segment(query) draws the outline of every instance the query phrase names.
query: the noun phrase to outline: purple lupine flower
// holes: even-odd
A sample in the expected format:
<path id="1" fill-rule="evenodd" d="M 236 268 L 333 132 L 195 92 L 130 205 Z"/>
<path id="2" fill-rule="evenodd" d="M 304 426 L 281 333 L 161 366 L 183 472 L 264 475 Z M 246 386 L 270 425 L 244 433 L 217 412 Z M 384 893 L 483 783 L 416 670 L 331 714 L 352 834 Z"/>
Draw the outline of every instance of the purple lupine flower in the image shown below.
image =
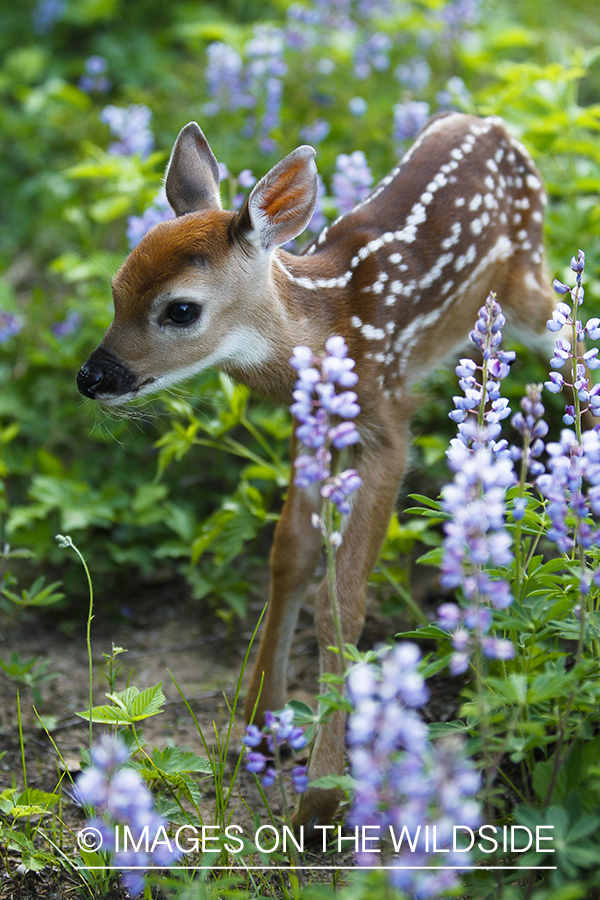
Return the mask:
<path id="1" fill-rule="evenodd" d="M 275 747 L 279 751 L 287 745 L 293 753 L 304 748 L 307 742 L 303 729 L 294 725 L 294 710 L 288 707 L 279 712 L 265 711 L 265 723 L 262 729 L 254 725 L 248 725 L 242 741 L 246 748 L 246 769 L 253 774 L 263 773 L 262 785 L 268 788 L 277 778 L 276 760 L 281 760 L 281 754 L 275 752 Z M 295 766 L 291 771 L 292 785 L 296 793 L 304 793 L 308 785 L 307 769 L 303 766 Z M 247 749 L 257 747 L 265 741 L 269 753 Z"/>
<path id="2" fill-rule="evenodd" d="M 554 291 L 561 296 L 570 295 L 571 304 L 562 301 L 557 304 L 551 319 L 547 322 L 548 329 L 554 333 L 565 333 L 563 329 L 569 328 L 574 338 L 568 339 L 564 337 L 557 339 L 550 364 L 554 370 L 564 369 L 567 363 L 566 376 L 560 371 L 551 372 L 545 384 L 546 389 L 552 393 L 560 393 L 565 386 L 573 390 L 580 413 L 576 412 L 575 404 L 567 404 L 563 418 L 564 425 L 574 424 L 577 416 L 589 411 L 594 417 L 600 417 L 600 385 L 591 385 L 586 371 L 600 368 L 597 348 L 592 348 L 579 354 L 579 344 L 586 336 L 593 340 L 600 338 L 600 320 L 592 317 L 585 326 L 576 316 L 576 311 L 583 303 L 585 294 L 582 282 L 585 266 L 585 253 L 580 249 L 577 255 L 571 259 L 571 268 L 576 274 L 576 285 L 572 288 L 557 279 L 554 282 Z"/>
<path id="3" fill-rule="evenodd" d="M 472 97 L 463 80 L 458 76 L 454 76 L 447 80 L 446 88 L 436 94 L 436 101 L 440 109 L 467 109 L 472 106 Z"/>
<path id="4" fill-rule="evenodd" d="M 546 536 L 556 544 L 562 553 L 569 555 L 576 543 L 587 550 L 600 539 L 600 533 L 592 516 L 600 516 L 600 436 L 595 429 L 583 433 L 579 442 L 574 432 L 564 428 L 559 442 L 549 442 L 546 447 L 549 456 L 548 473 L 538 477 L 536 484 L 542 495 L 549 501 L 545 509 L 552 524 Z"/>
<path id="5" fill-rule="evenodd" d="M 501 421 L 510 415 L 509 403 L 500 395 L 500 383 L 508 374 L 516 355 L 513 351 L 504 351 L 500 349 L 505 318 L 495 296 L 492 292 L 479 311 L 475 327 L 470 334 L 470 339 L 479 349 L 483 358 L 483 365 L 479 366 L 471 359 L 461 359 L 456 369 L 463 395 L 454 397 L 455 409 L 448 415 L 458 426 L 459 437 L 469 448 L 490 447 L 498 458 L 509 454 L 507 442 L 497 440 L 501 433 Z M 479 422 L 480 411 L 483 404 L 483 426 Z M 479 382 L 477 372 L 483 373 Z"/>
<path id="6" fill-rule="evenodd" d="M 144 850 L 143 831 L 147 828 L 150 840 L 168 823 L 155 811 L 152 797 L 142 778 L 136 770 L 125 766 L 129 756 L 129 751 L 121 740 L 105 734 L 92 750 L 92 765 L 81 774 L 76 783 L 74 794 L 76 800 L 83 805 L 96 808 L 99 816 L 90 820 L 89 824 L 99 828 L 100 832 L 108 838 L 102 848 L 113 853 L 113 863 L 117 868 L 134 867 L 143 869 L 151 864 L 167 867 L 175 862 L 181 853 L 163 845 L 150 854 Z M 139 842 L 139 849 L 126 851 L 121 850 L 114 852 L 114 838 L 115 826 L 127 826 L 135 842 Z M 132 895 L 137 896 L 144 887 L 144 876 L 139 870 L 123 871 L 123 881 Z"/>
<path id="7" fill-rule="evenodd" d="M 368 78 L 371 74 L 372 70 L 379 71 L 386 71 L 389 67 L 389 53 L 392 48 L 392 41 L 389 35 L 384 32 L 377 32 L 369 37 L 365 42 L 359 44 L 355 51 L 354 62 L 354 73 L 357 78 L 362 79 Z"/>
<path id="8" fill-rule="evenodd" d="M 157 194 L 149 207 L 143 212 L 142 216 L 128 216 L 127 235 L 130 250 L 134 248 L 151 228 L 160 222 L 166 221 L 174 218 L 175 214 L 168 202 L 164 189 L 160 189 L 162 190 Z"/>
<path id="9" fill-rule="evenodd" d="M 395 70 L 394 74 L 403 86 L 411 90 L 418 92 L 422 91 L 429 83 L 431 76 L 431 69 L 425 58 L 416 58 L 406 63 L 399 65 Z"/>
<path id="10" fill-rule="evenodd" d="M 447 3 L 440 12 L 440 16 L 447 29 L 447 35 L 453 39 L 459 39 L 468 27 L 476 23 L 480 14 L 480 0 L 451 0 L 451 2 Z"/>
<path id="11" fill-rule="evenodd" d="M 414 138 L 427 122 L 430 108 L 428 103 L 421 101 L 415 101 L 411 100 L 400 104 L 396 104 L 393 109 L 393 139 L 397 142 L 402 142 L 406 140 Z"/>
<path id="12" fill-rule="evenodd" d="M 368 103 L 364 98 L 359 96 L 354 96 L 348 103 L 348 109 L 351 114 L 357 117 L 363 116 L 366 112 L 368 108 Z"/>
<path id="13" fill-rule="evenodd" d="M 515 648 L 511 641 L 487 635 L 492 624 L 492 616 L 489 608 L 472 606 L 462 610 L 457 604 L 445 603 L 437 609 L 439 627 L 450 633 L 453 652 L 449 666 L 451 674 L 456 675 L 462 674 L 467 670 L 471 656 L 479 645 L 486 658 L 508 660 L 515 657 Z"/>
<path id="14" fill-rule="evenodd" d="M 373 183 L 373 176 L 367 162 L 365 155 L 362 151 L 355 151 L 351 154 L 339 154 L 336 160 L 336 170 L 332 179 L 332 192 L 335 204 L 340 214 L 350 212 L 356 205 L 367 197 Z"/>
<path id="15" fill-rule="evenodd" d="M 105 93 L 111 88 L 111 83 L 105 75 L 107 64 L 105 57 L 94 55 L 87 58 L 84 65 L 85 69 L 85 73 L 80 79 L 78 85 L 81 90 L 87 93 Z"/>
<path id="16" fill-rule="evenodd" d="M 57 337 L 64 337 L 76 331 L 81 323 L 82 317 L 78 311 L 74 310 L 70 310 L 64 320 L 55 324 L 52 328 L 53 334 Z"/>
<path id="17" fill-rule="evenodd" d="M 314 357 L 309 347 L 299 346 L 294 349 L 290 363 L 298 374 L 290 410 L 299 423 L 295 433 L 305 448 L 316 450 L 314 455 L 301 454 L 293 461 L 296 472 L 294 481 L 300 488 L 321 482 L 321 496 L 331 501 L 343 515 L 351 511 L 348 499 L 361 484 L 361 480 L 356 471 L 351 469 L 336 475 L 330 473 L 331 458 L 330 445 L 340 450 L 358 442 L 360 436 L 353 422 L 347 421 L 333 424 L 332 417 L 348 420 L 354 419 L 360 411 L 355 392 L 347 390 L 336 392 L 336 387 L 346 388 L 355 386 L 359 378 L 354 371 L 355 362 L 348 354 L 347 346 L 342 336 L 332 336 L 325 342 L 325 354 L 323 358 Z"/>
<path id="18" fill-rule="evenodd" d="M 105 107 L 100 116 L 101 120 L 108 125 L 113 135 L 121 139 L 109 145 L 108 152 L 112 154 L 125 156 L 138 155 L 143 158 L 147 157 L 154 147 L 154 138 L 149 126 L 152 114 L 148 107 L 138 103 L 124 108 L 111 105 Z"/>
<path id="19" fill-rule="evenodd" d="M 48 34 L 54 26 L 62 17 L 65 11 L 67 4 L 66 0 L 38 0 L 32 12 L 32 20 L 33 28 L 36 33 L 41 35 Z"/>
<path id="20" fill-rule="evenodd" d="M 454 481 L 442 490 L 442 508 L 452 516 L 444 525 L 445 537 L 443 543 L 444 554 L 441 579 L 443 586 L 450 588 L 461 587 L 467 601 L 474 603 L 484 600 L 499 608 L 503 608 L 511 603 L 505 582 L 484 577 L 481 568 L 487 565 L 505 566 L 511 563 L 510 539 L 505 531 L 505 492 L 516 481 L 511 460 L 507 458 L 495 459 L 492 451 L 484 446 L 470 451 L 459 439 L 454 439 L 447 454 L 449 466 L 455 472 Z"/>
<path id="21" fill-rule="evenodd" d="M 308 770 L 306 766 L 296 766 L 291 773 L 291 777 L 295 793 L 300 794 L 304 793 L 306 791 L 309 782 L 308 777 Z"/>
<path id="22" fill-rule="evenodd" d="M 335 504 L 338 510 L 343 514 L 349 514 L 351 509 L 348 499 L 360 486 L 362 482 L 356 470 L 350 469 L 329 478 L 321 488 L 321 495 Z"/>
<path id="23" fill-rule="evenodd" d="M 22 330 L 23 325 L 21 321 L 10 313 L 0 309 L 0 344 L 4 343 L 17 334 Z"/>
<path id="24" fill-rule="evenodd" d="M 526 396 L 520 401 L 521 411 L 516 413 L 512 420 L 513 427 L 523 435 L 523 450 L 512 448 L 512 459 L 523 458 L 525 470 L 530 472 L 532 476 L 537 477 L 545 471 L 545 466 L 538 460 L 545 449 L 544 439 L 549 431 L 548 425 L 543 418 L 545 411 L 544 405 L 541 401 L 541 384 L 531 384 L 526 386 Z"/>
<path id="25" fill-rule="evenodd" d="M 390 878 L 395 887 L 414 897 L 432 897 L 455 884 L 456 873 L 445 871 L 442 878 L 434 871 L 415 871 L 416 866 L 439 865 L 441 860 L 425 850 L 425 825 L 435 825 L 440 842 L 451 840 L 451 823 L 459 822 L 476 829 L 480 821 L 480 805 L 473 799 L 480 786 L 479 775 L 464 753 L 464 745 L 459 737 L 442 739 L 433 744 L 429 741 L 427 728 L 418 710 L 430 695 L 419 671 L 420 651 L 413 643 L 401 643 L 393 649 L 387 648 L 381 665 L 361 663 L 348 671 L 348 694 L 354 709 L 348 720 L 349 755 L 355 787 L 353 804 L 348 820 L 351 825 L 375 825 L 386 831 L 392 827 L 397 841 L 405 828 L 402 849 L 393 861 L 399 866 L 392 871 Z M 443 865 L 468 865 L 467 853 L 443 853 Z M 364 865 L 378 865 L 381 855 L 374 853 L 358 853 L 357 862 Z M 406 831 L 415 848 L 409 853 L 406 849 Z"/>
<path id="26" fill-rule="evenodd" d="M 500 395 L 500 382 L 506 375 L 515 355 L 501 350 L 502 328 L 506 319 L 492 293 L 482 308 L 470 337 L 483 354 L 483 365 L 479 366 L 469 359 L 461 359 L 456 369 L 464 396 L 454 398 L 456 409 L 450 416 L 459 426 L 459 436 L 451 441 L 447 456 L 449 465 L 454 474 L 453 481 L 442 490 L 442 507 L 451 517 L 444 523 L 443 557 L 440 582 L 447 588 L 460 588 L 467 606 L 458 612 L 447 605 L 439 609 L 440 625 L 453 633 L 452 641 L 454 652 L 451 662 L 451 670 L 455 675 L 466 670 L 471 653 L 479 645 L 484 651 L 483 637 L 492 625 L 492 617 L 489 606 L 502 610 L 513 602 L 508 582 L 487 573 L 486 568 L 508 566 L 512 562 L 511 539 L 505 527 L 506 490 L 517 481 L 513 469 L 513 461 L 520 451 L 508 449 L 507 441 L 498 442 L 501 420 L 510 414 L 508 404 Z M 545 424 L 540 418 L 544 410 L 539 402 L 539 389 L 524 401 L 523 409 L 531 419 L 517 418 L 516 423 L 531 429 L 527 452 L 531 458 L 532 434 L 535 429 L 536 441 L 546 435 Z M 509 648 L 486 640 L 488 653 L 509 653 Z M 482 372 L 481 383 L 477 379 L 477 372 Z M 536 442 L 535 453 L 542 451 Z"/>
<path id="27" fill-rule="evenodd" d="M 208 45 L 206 52 L 208 61 L 205 71 L 208 95 L 212 98 L 209 102 L 203 106 L 203 112 L 207 115 L 215 115 L 220 112 L 230 110 L 234 111 L 240 108 L 251 108 L 257 104 L 249 88 L 247 75 L 244 70 L 244 64 L 241 55 L 234 49 L 224 42 L 214 42 Z"/>
<path id="28" fill-rule="evenodd" d="M 325 120 L 317 118 L 311 125 L 304 126 L 300 131 L 300 138 L 310 144 L 318 144 L 327 137 L 331 129 L 330 123 Z"/>
<path id="29" fill-rule="evenodd" d="M 250 93 L 257 101 L 257 105 L 262 107 L 262 116 L 257 127 L 260 145 L 264 152 L 271 152 L 276 146 L 271 134 L 279 126 L 283 91 L 282 77 L 287 73 L 287 64 L 283 57 L 285 43 L 283 30 L 271 26 L 256 25 L 253 36 L 245 45 L 245 52 L 248 58 L 246 70 Z"/>

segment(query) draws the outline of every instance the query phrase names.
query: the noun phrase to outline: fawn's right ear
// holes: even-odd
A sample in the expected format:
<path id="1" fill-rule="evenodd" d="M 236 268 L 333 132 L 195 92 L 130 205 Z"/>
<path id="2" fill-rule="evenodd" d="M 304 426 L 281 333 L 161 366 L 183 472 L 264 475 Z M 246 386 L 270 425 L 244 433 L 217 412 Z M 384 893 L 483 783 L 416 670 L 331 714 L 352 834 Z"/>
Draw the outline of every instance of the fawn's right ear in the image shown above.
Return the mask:
<path id="1" fill-rule="evenodd" d="M 195 122 L 191 122 L 182 129 L 177 138 L 167 168 L 165 178 L 165 189 L 168 200 L 177 216 L 205 209 L 220 209 L 219 184 L 220 177 L 218 163 L 202 131 Z"/>

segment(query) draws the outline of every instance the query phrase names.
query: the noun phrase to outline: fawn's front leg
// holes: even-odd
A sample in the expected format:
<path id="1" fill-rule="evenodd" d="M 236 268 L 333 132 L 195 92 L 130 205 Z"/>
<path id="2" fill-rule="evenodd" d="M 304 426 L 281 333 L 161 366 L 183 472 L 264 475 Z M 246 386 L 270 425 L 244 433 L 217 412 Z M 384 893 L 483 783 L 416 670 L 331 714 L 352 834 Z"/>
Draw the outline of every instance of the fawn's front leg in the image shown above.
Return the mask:
<path id="1" fill-rule="evenodd" d="M 311 521 L 312 514 L 320 511 L 321 501 L 318 484 L 311 489 L 300 489 L 293 484 L 294 470 L 292 466 L 292 476 L 279 522 L 276 527 L 270 558 L 271 578 L 269 603 L 260 645 L 245 702 L 245 721 L 250 720 L 260 692 L 255 717 L 257 723 L 262 722 L 265 710 L 281 710 L 286 701 L 288 659 L 301 602 L 315 571 L 322 547 L 322 538 L 319 530 L 314 528 Z M 292 460 L 296 456 L 297 438 L 293 435 L 291 444 Z"/>
<path id="2" fill-rule="evenodd" d="M 407 424 L 395 433 L 385 435 L 378 447 L 363 451 L 358 468 L 363 483 L 353 497 L 352 507 L 343 536 L 343 541 L 336 554 L 336 570 L 337 592 L 344 643 L 357 643 L 363 629 L 366 609 L 366 593 L 369 576 L 377 561 L 394 507 L 397 489 L 405 468 Z M 318 731 L 308 776 L 311 781 L 329 774 L 342 774 L 344 767 L 345 717 L 344 712 L 336 711 Z M 320 672 L 342 674 L 342 663 L 338 653 L 331 652 L 328 648 L 337 645 L 326 578 L 318 590 L 315 612 L 315 618 L 320 650 Z M 302 801 L 301 819 L 297 824 L 330 822 L 341 798 L 340 791 L 309 788 Z"/>

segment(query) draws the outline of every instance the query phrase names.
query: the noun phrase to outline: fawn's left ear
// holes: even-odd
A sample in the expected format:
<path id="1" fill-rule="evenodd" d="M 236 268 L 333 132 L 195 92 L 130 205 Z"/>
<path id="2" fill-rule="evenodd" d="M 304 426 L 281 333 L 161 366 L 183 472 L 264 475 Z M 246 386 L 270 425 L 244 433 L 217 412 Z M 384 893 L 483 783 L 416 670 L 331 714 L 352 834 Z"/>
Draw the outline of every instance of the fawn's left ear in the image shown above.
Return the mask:
<path id="1" fill-rule="evenodd" d="M 248 240 L 259 244 L 262 249 L 268 252 L 298 236 L 308 225 L 315 208 L 318 186 L 317 169 L 314 159 L 316 152 L 312 147 L 304 145 L 294 150 L 265 175 L 253 188 L 236 222 L 235 229 Z"/>
<path id="2" fill-rule="evenodd" d="M 165 178 L 165 189 L 168 200 L 177 216 L 205 209 L 220 209 L 219 184 L 220 177 L 218 163 L 202 131 L 195 122 L 191 122 L 182 129 L 177 138 L 167 168 Z"/>

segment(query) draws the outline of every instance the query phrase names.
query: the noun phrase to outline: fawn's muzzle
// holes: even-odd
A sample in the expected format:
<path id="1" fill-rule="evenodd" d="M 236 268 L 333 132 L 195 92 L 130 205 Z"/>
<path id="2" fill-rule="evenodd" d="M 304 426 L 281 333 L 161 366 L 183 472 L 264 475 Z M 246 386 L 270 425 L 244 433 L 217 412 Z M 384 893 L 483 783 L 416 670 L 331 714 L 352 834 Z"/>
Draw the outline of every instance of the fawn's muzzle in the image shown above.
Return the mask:
<path id="1" fill-rule="evenodd" d="M 137 379 L 134 374 L 111 355 L 102 349 L 96 348 L 81 368 L 77 376 L 77 385 L 80 392 L 86 397 L 93 399 L 118 396 L 135 389 Z"/>

